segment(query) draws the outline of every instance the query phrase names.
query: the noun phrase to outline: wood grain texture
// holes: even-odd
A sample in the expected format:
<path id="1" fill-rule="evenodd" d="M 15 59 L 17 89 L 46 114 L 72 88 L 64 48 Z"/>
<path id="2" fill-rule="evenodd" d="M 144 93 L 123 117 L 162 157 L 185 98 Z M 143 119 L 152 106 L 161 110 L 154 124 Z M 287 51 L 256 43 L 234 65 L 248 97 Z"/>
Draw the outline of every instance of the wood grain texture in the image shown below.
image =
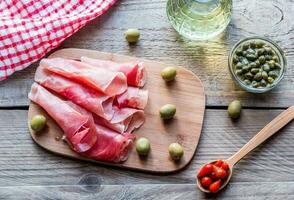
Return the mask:
<path id="1" fill-rule="evenodd" d="M 54 200 L 58 199 L 67 200 L 77 199 L 82 200 L 90 199 L 109 200 L 142 200 L 140 199 L 149 200 L 203 200 L 207 199 L 242 200 L 254 200 L 258 199 L 275 200 L 279 199 L 288 200 L 293 200 L 294 196 L 293 192 L 289 192 L 294 190 L 294 183 L 292 182 L 286 184 L 274 182 L 262 183 L 257 182 L 255 183 L 232 184 L 221 193 L 213 195 L 206 195 L 196 189 L 194 184 L 164 184 L 156 185 L 158 184 L 150 185 L 146 184 L 130 185 L 98 185 L 64 186 L 63 185 L 57 186 L 34 186 L 12 187 L 0 187 L 0 191 L 2 199 L 15 199 L 30 200 L 32 199 L 37 200 L 50 199 Z"/>
<path id="2" fill-rule="evenodd" d="M 134 172 L 129 170 L 65 158 L 48 152 L 34 143 L 31 139 L 27 125 L 27 110 L 0 110 L 0 187 L 32 186 L 81 185 L 112 185 L 155 184 L 155 186 L 160 186 L 160 184 L 195 184 L 195 174 L 199 169 L 201 165 L 209 161 L 221 158 L 227 158 L 233 154 L 247 142 L 262 128 L 283 110 L 243 110 L 241 117 L 238 121 L 232 121 L 224 110 L 212 110 L 207 110 L 200 142 L 195 155 L 191 163 L 182 171 L 168 175 L 157 175 L 138 172 Z M 237 164 L 234 169 L 234 174 L 231 180 L 230 184 L 237 184 L 234 195 L 238 196 L 238 192 L 242 191 L 243 187 L 238 189 L 238 185 L 242 183 L 246 183 L 259 185 L 255 182 L 275 182 L 286 186 L 292 182 L 294 178 L 293 170 L 294 162 L 294 142 L 294 123 L 290 123 L 276 135 L 271 138 L 248 155 Z M 266 184 L 260 184 L 259 191 L 267 188 Z M 288 188 L 288 192 L 293 191 Z"/>
<path id="3" fill-rule="evenodd" d="M 151 150 L 148 156 L 143 159 L 136 153 L 135 148 L 133 148 L 127 161 L 120 163 L 105 163 L 105 164 L 117 166 L 154 173 L 168 173 L 177 171 L 187 166 L 193 157 L 195 151 L 200 137 L 205 109 L 205 96 L 203 86 L 200 80 L 191 72 L 181 67 L 177 67 L 177 75 L 176 80 L 168 84 L 161 78 L 160 73 L 164 68 L 171 65 L 162 63 L 119 55 L 88 50 L 78 49 L 65 49 L 54 52 L 50 57 L 60 57 L 70 59 L 79 60 L 82 56 L 118 62 L 143 62 L 147 72 L 148 79 L 144 89 L 148 89 L 149 97 L 147 106 L 144 110 L 146 120 L 142 127 L 135 131 L 137 137 L 145 137 L 149 139 L 151 144 Z M 71 150 L 68 145 L 61 140 L 57 141 L 56 137 L 62 138 L 63 132 L 51 118 L 47 123 L 48 127 L 43 134 L 36 133 L 30 129 L 32 137 L 37 144 L 50 151 L 65 156 L 85 160 L 89 160 Z M 177 112 L 174 118 L 170 121 L 165 122 L 160 119 L 159 112 L 160 107 L 168 103 L 174 104 L 177 108 Z M 179 162 L 174 162 L 170 157 L 168 151 L 168 146 L 174 142 L 180 143 L 183 147 L 185 154 Z M 50 118 L 38 104 L 31 103 L 29 108 L 28 119 L 29 122 L 34 115 L 39 114 L 45 115 L 48 120 Z M 100 163 L 104 162 L 94 161 Z"/>
<path id="4" fill-rule="evenodd" d="M 166 0 L 157 1 L 153 0 L 147 2 L 142 0 L 121 0 L 104 15 L 94 20 L 63 43 L 60 48 L 83 48 L 134 56 L 183 66 L 193 71 L 203 81 L 207 97 L 207 106 L 225 106 L 234 99 L 240 99 L 244 106 L 255 107 L 288 107 L 293 104 L 294 92 L 294 86 L 293 82 L 294 74 L 293 68 L 294 56 L 294 42 L 293 38 L 294 24 L 293 15 L 294 11 L 293 0 L 277 0 L 273 1 L 263 0 L 251 0 L 249 4 L 247 0 L 234 0 L 233 11 L 233 18 L 227 30 L 221 37 L 205 42 L 189 42 L 182 39 L 172 28 L 166 16 L 165 10 Z M 255 35 L 264 35 L 277 42 L 284 50 L 288 60 L 288 67 L 284 79 L 276 89 L 267 94 L 257 95 L 247 93 L 235 85 L 230 77 L 227 62 L 227 55 L 232 46 L 239 40 L 245 37 Z M 7 81 L 0 82 L 0 93 L 4 97 L 0 99 L 0 106 L 4 107 L 11 106 L 19 106 L 28 105 L 27 94 L 31 85 L 36 64 L 28 69 L 17 73 Z M 139 28 L 141 33 L 141 38 L 139 44 L 130 47 L 125 41 L 123 37 L 124 30 L 132 27 Z"/>

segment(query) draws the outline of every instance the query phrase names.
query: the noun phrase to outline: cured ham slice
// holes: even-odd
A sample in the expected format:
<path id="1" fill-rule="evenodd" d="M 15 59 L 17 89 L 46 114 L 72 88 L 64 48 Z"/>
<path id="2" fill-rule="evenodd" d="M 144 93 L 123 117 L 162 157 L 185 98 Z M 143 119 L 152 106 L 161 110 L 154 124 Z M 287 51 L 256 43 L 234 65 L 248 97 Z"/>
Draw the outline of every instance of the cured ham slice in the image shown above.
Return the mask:
<path id="1" fill-rule="evenodd" d="M 117 96 L 116 101 L 117 104 L 119 108 L 126 107 L 136 108 L 139 109 L 143 109 L 146 107 L 148 100 L 148 91 L 134 87 L 128 87 L 128 89 L 122 94 Z"/>
<path id="2" fill-rule="evenodd" d="M 115 72 L 102 68 L 95 67 L 89 64 L 67 59 L 59 58 L 53 58 L 51 59 L 41 59 L 40 65 L 45 67 L 48 70 L 55 73 L 82 84 L 102 92 L 103 93 L 111 96 L 123 93 L 127 88 L 127 80 L 125 75 L 121 72 Z"/>
<path id="3" fill-rule="evenodd" d="M 97 138 L 97 140 L 94 146 L 88 151 L 82 154 L 87 157 L 98 160 L 105 161 L 119 162 L 124 161 L 128 158 L 129 152 L 133 145 L 133 140 L 135 139 L 135 135 L 134 135 L 127 133 L 119 134 L 107 128 L 100 125 L 96 124 Z"/>
<path id="4" fill-rule="evenodd" d="M 104 119 L 97 116 L 94 116 L 94 118 L 95 122 L 99 124 L 107 127 L 120 133 L 128 132 L 129 133 L 133 132 L 134 130 L 138 128 L 144 123 L 145 119 L 144 112 L 141 110 L 134 109 L 130 108 L 122 108 L 120 109 L 114 106 L 115 112 L 115 113 L 113 117 L 110 121 Z"/>
<path id="5" fill-rule="evenodd" d="M 111 61 L 102 60 L 85 57 L 81 57 L 81 61 L 92 65 L 98 68 L 102 68 L 110 70 L 117 72 L 123 72 L 126 76 L 128 85 L 134 86 L 137 87 L 143 87 L 145 84 L 147 79 L 147 75 L 143 63 L 118 63 Z"/>
<path id="6" fill-rule="evenodd" d="M 35 77 L 35 81 L 37 82 L 46 88 L 51 90 L 57 93 L 65 98 L 70 100 L 75 103 L 88 110 L 109 121 L 113 116 L 114 112 L 113 107 L 113 99 L 115 98 L 106 95 L 91 88 L 83 86 L 83 85 L 53 73 L 45 69 L 44 66 L 39 66 L 36 72 Z"/>
<path id="7" fill-rule="evenodd" d="M 40 106 L 54 119 L 64 132 L 67 141 L 73 149 L 77 152 L 83 152 L 87 151 L 96 143 L 97 137 L 95 124 L 92 115 L 88 112 L 82 108 L 68 101 L 63 100 L 60 98 L 54 95 L 38 84 L 34 83 L 29 94 L 29 98 Z"/>

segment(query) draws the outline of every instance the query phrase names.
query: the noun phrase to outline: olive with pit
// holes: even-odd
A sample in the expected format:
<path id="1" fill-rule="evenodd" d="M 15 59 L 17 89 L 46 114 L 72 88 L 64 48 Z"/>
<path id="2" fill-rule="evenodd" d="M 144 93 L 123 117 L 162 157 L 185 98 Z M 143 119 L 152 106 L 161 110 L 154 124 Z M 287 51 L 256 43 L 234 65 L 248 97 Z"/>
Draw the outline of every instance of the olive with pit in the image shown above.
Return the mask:
<path id="1" fill-rule="evenodd" d="M 143 137 L 139 138 L 136 142 L 136 150 L 139 155 L 144 156 L 148 155 L 148 154 L 150 150 L 150 141 L 146 138 Z"/>
<path id="2" fill-rule="evenodd" d="M 43 130 L 46 125 L 46 117 L 45 117 L 42 115 L 37 115 L 33 116 L 33 117 L 30 122 L 31 129 L 37 132 L 41 131 L 42 130 Z"/>
<path id="3" fill-rule="evenodd" d="M 162 106 L 159 111 L 160 115 L 161 118 L 165 120 L 172 119 L 176 113 L 176 106 L 172 104 L 167 104 L 163 106 Z"/>
<path id="4" fill-rule="evenodd" d="M 124 35 L 126 39 L 129 43 L 133 43 L 137 42 L 140 36 L 140 33 L 138 29 L 128 29 L 128 30 L 124 32 Z"/>
<path id="5" fill-rule="evenodd" d="M 240 101 L 236 100 L 235 100 L 231 102 L 228 107 L 228 113 L 231 118 L 235 119 L 239 117 L 241 113 L 242 106 Z"/>
<path id="6" fill-rule="evenodd" d="M 178 143 L 173 143 L 169 145 L 168 150 L 170 155 L 172 159 L 176 161 L 182 159 L 180 158 L 184 155 L 184 151 L 182 146 Z"/>
<path id="7" fill-rule="evenodd" d="M 177 74 L 177 71 L 175 67 L 168 67 L 164 68 L 161 72 L 161 75 L 163 79 L 167 82 L 174 80 Z"/>

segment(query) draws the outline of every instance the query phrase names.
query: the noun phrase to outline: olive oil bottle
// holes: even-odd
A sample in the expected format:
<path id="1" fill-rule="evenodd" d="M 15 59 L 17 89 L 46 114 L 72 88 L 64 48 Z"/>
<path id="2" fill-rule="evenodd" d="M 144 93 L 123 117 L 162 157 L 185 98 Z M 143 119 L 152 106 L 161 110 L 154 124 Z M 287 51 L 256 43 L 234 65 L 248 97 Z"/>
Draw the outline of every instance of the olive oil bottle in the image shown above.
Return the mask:
<path id="1" fill-rule="evenodd" d="M 181 35 L 189 39 L 194 40 L 206 40 L 215 36 L 223 32 L 229 23 L 231 19 L 232 9 L 232 0 L 168 0 L 167 5 L 167 12 L 168 18 L 176 31 Z"/>

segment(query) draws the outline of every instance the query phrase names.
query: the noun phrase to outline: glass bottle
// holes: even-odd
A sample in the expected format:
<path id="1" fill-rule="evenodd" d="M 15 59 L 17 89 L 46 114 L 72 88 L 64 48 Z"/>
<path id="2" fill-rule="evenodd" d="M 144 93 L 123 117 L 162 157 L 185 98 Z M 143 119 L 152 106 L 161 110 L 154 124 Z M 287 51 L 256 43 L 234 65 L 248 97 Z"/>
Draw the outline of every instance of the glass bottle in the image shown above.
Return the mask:
<path id="1" fill-rule="evenodd" d="M 194 40 L 206 40 L 210 38 L 214 37 L 224 31 L 231 19 L 232 9 L 232 0 L 168 0 L 167 5 L 167 12 L 168 18 L 176 31 L 181 35 L 189 39 Z"/>

